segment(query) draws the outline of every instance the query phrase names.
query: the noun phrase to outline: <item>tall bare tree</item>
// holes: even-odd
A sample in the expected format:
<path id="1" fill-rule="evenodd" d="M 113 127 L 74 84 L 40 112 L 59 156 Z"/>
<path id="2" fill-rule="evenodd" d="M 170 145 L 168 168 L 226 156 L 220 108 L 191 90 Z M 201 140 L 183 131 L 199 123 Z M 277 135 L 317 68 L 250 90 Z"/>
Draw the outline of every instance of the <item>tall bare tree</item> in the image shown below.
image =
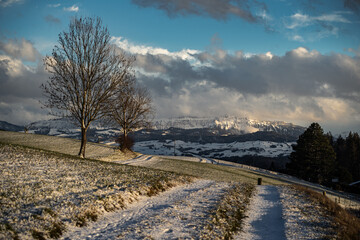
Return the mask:
<path id="1" fill-rule="evenodd" d="M 111 38 L 108 29 L 103 26 L 100 18 L 75 18 L 70 22 L 68 32 L 63 31 L 59 34 L 58 45 L 55 45 L 51 56 L 47 56 L 44 61 L 47 69 L 51 74 L 51 76 L 47 83 L 42 85 L 43 92 L 47 99 L 43 106 L 51 108 L 51 114 L 56 116 L 69 117 L 75 121 L 81 127 L 81 147 L 78 155 L 84 158 L 87 140 L 86 133 L 92 121 L 102 118 L 106 115 L 111 98 L 121 89 L 119 86 L 123 85 L 131 69 L 131 65 L 134 59 L 116 51 L 115 47 L 111 43 Z"/>
<path id="2" fill-rule="evenodd" d="M 117 94 L 116 97 L 110 106 L 110 110 L 108 116 L 109 120 L 113 123 L 117 125 L 121 128 L 123 134 L 122 139 L 122 148 L 127 148 L 129 139 L 128 138 L 128 134 L 137 129 L 150 127 L 153 116 L 154 111 L 152 105 L 152 101 L 151 97 L 146 88 L 141 87 L 137 85 L 133 77 L 130 79 L 128 79 L 127 84 L 123 86 Z"/>

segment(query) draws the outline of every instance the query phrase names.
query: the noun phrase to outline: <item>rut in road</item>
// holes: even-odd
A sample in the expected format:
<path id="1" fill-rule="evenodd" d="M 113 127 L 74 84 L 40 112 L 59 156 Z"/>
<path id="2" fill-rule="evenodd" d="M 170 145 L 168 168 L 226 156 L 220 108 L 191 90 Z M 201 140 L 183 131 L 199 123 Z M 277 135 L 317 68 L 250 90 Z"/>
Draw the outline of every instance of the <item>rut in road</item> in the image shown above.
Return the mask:
<path id="1" fill-rule="evenodd" d="M 189 238 L 199 239 L 202 230 L 207 224 L 212 210 L 216 208 L 218 202 L 226 192 L 230 185 L 229 183 L 211 181 L 209 180 L 199 180 L 190 184 L 179 186 L 153 197 L 145 199 L 131 205 L 128 209 L 108 214 L 98 221 L 84 228 L 76 228 L 66 233 L 62 239 L 112 239 L 116 238 L 123 239 L 166 239 Z"/>

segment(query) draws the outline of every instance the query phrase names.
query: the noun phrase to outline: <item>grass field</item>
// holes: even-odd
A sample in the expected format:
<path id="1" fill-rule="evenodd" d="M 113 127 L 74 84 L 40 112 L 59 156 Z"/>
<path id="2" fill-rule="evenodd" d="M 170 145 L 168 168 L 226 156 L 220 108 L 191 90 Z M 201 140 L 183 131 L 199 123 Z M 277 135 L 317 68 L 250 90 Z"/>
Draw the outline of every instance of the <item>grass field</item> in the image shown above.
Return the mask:
<path id="1" fill-rule="evenodd" d="M 270 184 L 272 185 L 287 184 L 279 179 L 274 178 L 258 173 L 249 171 L 245 169 L 236 168 L 225 166 L 213 164 L 209 164 L 194 162 L 172 159 L 164 158 L 159 161 L 149 166 L 149 167 L 161 170 L 170 171 L 175 172 L 181 174 L 188 174 L 197 177 L 219 181 L 230 181 L 247 182 L 257 184 L 258 178 L 262 178 L 263 184 Z"/>
<path id="2" fill-rule="evenodd" d="M 95 160 L 77 158 L 72 156 L 25 147 L 6 144 L 0 144 L 0 203 L 1 207 L 0 218 L 0 239 L 28 239 L 32 237 L 36 239 L 55 238 L 60 237 L 67 225 L 80 226 L 86 225 L 88 221 L 93 221 L 105 212 L 124 208 L 129 203 L 136 200 L 140 195 L 152 196 L 175 185 L 191 181 L 191 177 L 174 173 L 132 166 L 128 166 Z"/>
<path id="3" fill-rule="evenodd" d="M 4 131 L 0 131 L 0 142 L 4 143 L 8 143 L 15 144 L 47 150 L 76 156 L 78 154 L 80 147 L 80 141 L 75 139 L 58 137 L 43 135 L 32 134 L 28 134 L 16 132 Z M 88 158 L 97 159 L 108 156 L 114 154 L 114 150 L 112 147 L 101 144 L 87 143 L 86 148 L 86 157 Z"/>

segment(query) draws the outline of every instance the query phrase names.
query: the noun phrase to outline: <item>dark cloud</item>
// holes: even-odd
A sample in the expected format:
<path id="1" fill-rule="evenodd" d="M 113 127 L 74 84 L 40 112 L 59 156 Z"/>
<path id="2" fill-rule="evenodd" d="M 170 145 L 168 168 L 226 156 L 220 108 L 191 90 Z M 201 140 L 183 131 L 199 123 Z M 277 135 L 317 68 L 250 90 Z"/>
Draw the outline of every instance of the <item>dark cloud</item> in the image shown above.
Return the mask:
<path id="1" fill-rule="evenodd" d="M 2 99 L 7 98 L 10 96 L 15 96 L 27 98 L 42 98 L 42 93 L 40 89 L 40 85 L 46 81 L 49 76 L 44 70 L 41 65 L 35 68 L 27 68 L 21 65 L 19 65 L 13 60 L 6 59 L 4 60 L 0 60 L 0 94 Z"/>
<path id="2" fill-rule="evenodd" d="M 153 7 L 161 10 L 166 12 L 170 17 L 181 15 L 183 16 L 188 15 L 200 15 L 209 16 L 216 19 L 221 20 L 226 20 L 230 16 L 235 16 L 243 19 L 249 22 L 256 22 L 260 19 L 253 12 L 254 9 L 266 10 L 266 4 L 255 0 L 132 0 L 133 3 L 142 7 Z"/>
<path id="3" fill-rule="evenodd" d="M 46 15 L 48 16 L 44 16 L 46 17 L 44 18 L 47 22 L 52 23 L 58 24 L 62 22 L 61 21 L 60 19 L 55 17 L 51 15 Z"/>
<path id="4" fill-rule="evenodd" d="M 344 7 L 349 9 L 357 13 L 360 13 L 360 0 L 343 0 L 344 2 Z"/>
<path id="5" fill-rule="evenodd" d="M 208 52 L 200 52 L 193 54 L 189 58 L 181 57 L 174 53 L 164 54 L 154 54 L 149 52 L 136 55 L 137 79 L 152 92 L 158 114 L 163 117 L 184 115 L 207 116 L 216 116 L 224 114 L 247 116 L 260 119 L 283 120 L 300 124 L 307 125 L 313 121 L 324 122 L 333 127 L 341 122 L 355 126 L 360 116 L 360 107 L 358 103 L 360 99 L 360 58 L 341 54 L 324 55 L 314 50 L 312 51 L 302 47 L 289 51 L 283 56 L 274 56 L 270 53 L 253 55 L 247 55 L 240 51 L 231 54 L 215 46 L 210 48 Z"/>
<path id="6" fill-rule="evenodd" d="M 141 74 L 141 78 L 143 82 L 146 82 L 149 87 L 158 95 L 165 95 L 169 96 L 176 93 L 183 87 L 186 82 L 196 82 L 200 77 L 198 72 L 194 70 L 191 64 L 187 61 L 180 58 L 174 58 L 163 54 L 159 54 L 155 55 L 149 54 L 144 55 L 139 53 L 136 57 L 135 67 L 140 69 L 148 73 L 154 73 L 160 76 L 152 76 Z"/>
<path id="7" fill-rule="evenodd" d="M 195 83 L 205 80 L 213 83 L 218 87 L 224 87 L 238 92 L 242 94 L 264 95 L 273 93 L 277 94 L 282 93 L 290 94 L 295 96 L 334 97 L 342 98 L 354 101 L 360 100 L 360 74 L 357 69 L 360 69 L 360 60 L 346 55 L 337 54 L 331 55 L 323 55 L 315 51 L 309 51 L 304 48 L 299 48 L 288 52 L 285 56 L 255 55 L 247 57 L 240 53 L 237 55 L 229 54 L 221 50 L 213 53 L 201 53 L 196 55 L 197 59 L 202 62 L 201 66 L 197 67 L 192 66 L 189 62 L 181 59 L 174 59 L 166 61 L 162 60 L 163 57 L 159 55 L 143 55 L 136 57 L 142 59 L 140 64 L 135 65 L 149 73 L 153 73 L 157 71 L 160 75 L 155 78 L 147 76 L 145 82 L 151 82 L 150 86 L 158 89 L 157 93 L 163 92 L 166 87 L 169 93 L 177 92 L 187 83 Z"/>
<path id="8" fill-rule="evenodd" d="M 22 39 L 13 39 L 6 42 L 0 42 L 0 116 L 0 120 L 8 121 L 15 124 L 27 124 L 34 121 L 48 118 L 47 111 L 42 109 L 39 101 L 42 97 L 42 92 L 40 88 L 41 84 L 46 82 L 49 76 L 43 66 L 40 53 L 37 51 L 29 41 Z M 26 65 L 23 61 L 32 61 L 31 65 Z"/>

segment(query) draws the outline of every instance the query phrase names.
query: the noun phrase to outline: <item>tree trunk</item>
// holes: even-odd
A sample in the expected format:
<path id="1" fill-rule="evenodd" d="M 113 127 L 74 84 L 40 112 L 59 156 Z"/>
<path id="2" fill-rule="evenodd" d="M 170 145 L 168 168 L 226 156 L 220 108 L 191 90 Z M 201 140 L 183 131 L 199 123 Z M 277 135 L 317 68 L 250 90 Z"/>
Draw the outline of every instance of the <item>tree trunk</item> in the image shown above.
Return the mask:
<path id="1" fill-rule="evenodd" d="M 122 150 L 126 150 L 128 146 L 127 140 L 128 141 L 127 137 L 127 133 L 126 128 L 124 128 L 123 133 L 123 143 L 122 141 L 123 146 L 120 146 L 121 151 Z"/>
<path id="2" fill-rule="evenodd" d="M 81 158 L 85 158 L 85 152 L 87 140 L 87 128 L 81 128 L 81 145 L 80 150 L 78 156 Z"/>
<path id="3" fill-rule="evenodd" d="M 127 136 L 128 134 L 126 129 L 124 129 L 123 132 L 124 138 L 127 139 Z"/>

